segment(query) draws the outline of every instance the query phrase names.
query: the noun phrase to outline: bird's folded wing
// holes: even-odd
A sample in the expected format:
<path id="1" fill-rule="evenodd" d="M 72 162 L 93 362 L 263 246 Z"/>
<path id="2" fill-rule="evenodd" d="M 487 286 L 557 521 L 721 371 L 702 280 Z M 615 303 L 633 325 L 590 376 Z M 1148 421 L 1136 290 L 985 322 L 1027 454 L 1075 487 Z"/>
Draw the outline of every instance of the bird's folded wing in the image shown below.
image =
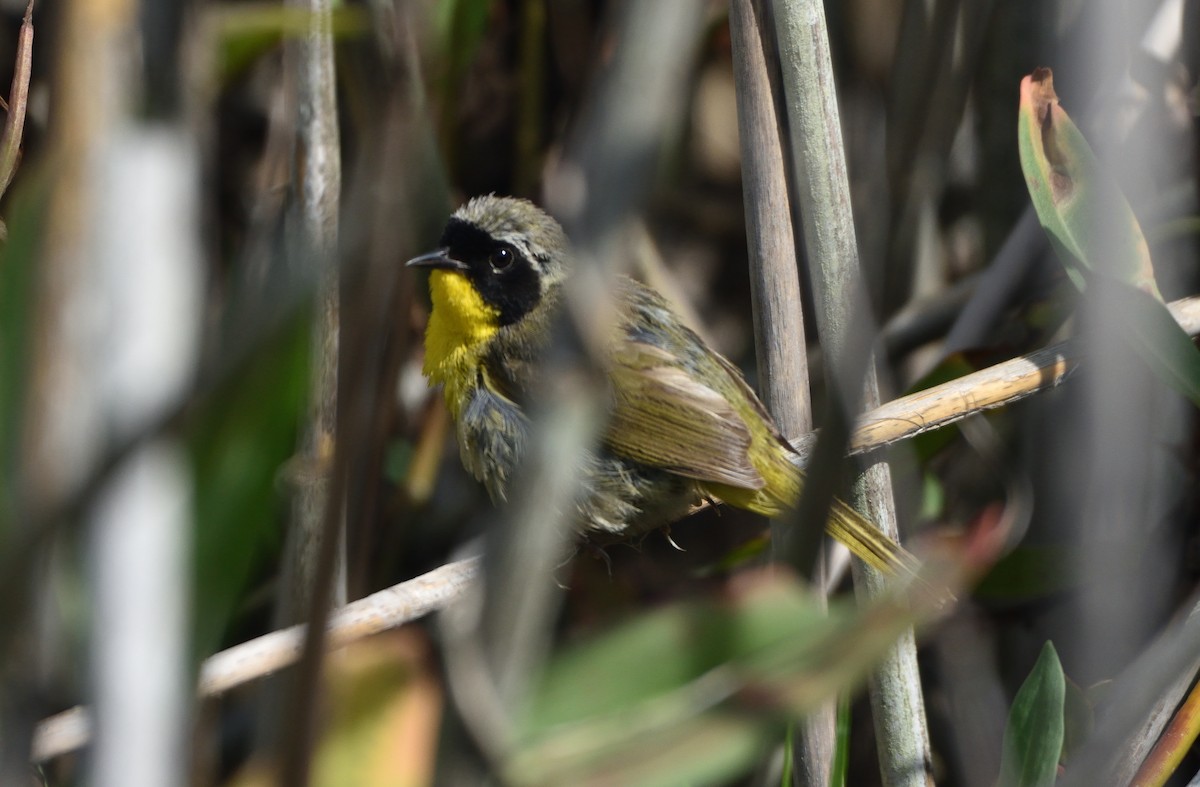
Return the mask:
<path id="1" fill-rule="evenodd" d="M 748 489 L 762 489 L 766 482 L 750 460 L 751 433 L 742 415 L 716 390 L 698 381 L 667 350 L 642 342 L 624 342 L 612 355 L 609 373 L 613 386 L 613 412 L 604 439 L 610 450 L 629 459 L 702 481 L 721 483 Z"/>

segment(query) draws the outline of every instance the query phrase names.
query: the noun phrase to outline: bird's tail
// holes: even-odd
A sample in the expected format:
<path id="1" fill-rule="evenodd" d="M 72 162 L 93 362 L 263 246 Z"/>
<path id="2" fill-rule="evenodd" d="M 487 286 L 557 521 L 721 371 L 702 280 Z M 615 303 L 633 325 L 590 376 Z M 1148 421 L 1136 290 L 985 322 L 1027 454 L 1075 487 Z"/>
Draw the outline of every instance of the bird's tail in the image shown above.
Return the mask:
<path id="1" fill-rule="evenodd" d="M 880 530 L 878 526 L 839 499 L 833 498 L 825 529 L 834 538 L 843 544 L 856 556 L 877 569 L 896 576 L 915 577 L 920 567 L 920 560 Z M 799 455 L 793 452 L 770 451 L 763 449 L 752 453 L 759 461 L 755 464 L 767 483 L 761 488 L 752 490 L 719 485 L 708 485 L 715 496 L 729 503 L 767 516 L 776 517 L 797 504 L 807 476 L 799 465 Z"/>
<path id="2" fill-rule="evenodd" d="M 834 538 L 844 545 L 856 556 L 877 569 L 897 576 L 916 577 L 920 568 L 920 562 L 914 555 L 884 533 L 879 528 L 840 499 L 834 498 L 831 506 L 826 524 L 826 530 Z"/>

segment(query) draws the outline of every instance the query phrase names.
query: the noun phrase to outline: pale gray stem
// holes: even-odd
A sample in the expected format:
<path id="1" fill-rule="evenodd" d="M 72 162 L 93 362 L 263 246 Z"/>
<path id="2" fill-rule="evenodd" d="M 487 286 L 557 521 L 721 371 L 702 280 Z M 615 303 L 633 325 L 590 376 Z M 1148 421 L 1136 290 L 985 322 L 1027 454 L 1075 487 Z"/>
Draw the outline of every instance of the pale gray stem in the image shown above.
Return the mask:
<path id="1" fill-rule="evenodd" d="M 331 607 L 345 604 L 347 587 L 344 488 L 336 460 L 339 346 L 338 221 L 341 191 L 341 160 L 332 36 L 332 0 L 292 0 L 310 15 L 305 34 L 288 48 L 286 61 L 295 87 L 297 168 L 293 175 L 294 204 L 288 217 L 295 243 L 288 251 L 300 276 L 315 278 L 318 283 L 314 305 L 312 364 L 308 418 L 292 480 L 296 484 L 292 519 L 284 549 L 277 620 L 281 625 L 312 620 L 297 676 L 280 721 L 288 728 L 281 736 L 281 781 L 290 784 L 306 784 L 315 728 L 315 705 L 326 616 Z"/>
<path id="2" fill-rule="evenodd" d="M 750 274 L 760 392 L 769 411 L 785 434 L 800 434 L 812 428 L 803 310 L 782 137 L 783 121 L 778 115 L 771 74 L 778 74 L 769 4 L 760 0 L 731 0 L 730 23 L 737 105 Z M 830 701 L 809 714 L 797 730 L 794 743 L 797 778 L 804 784 L 828 784 L 836 742 L 836 702 Z M 777 561 L 788 554 L 789 522 L 772 522 L 772 553 Z M 816 559 L 811 579 L 814 592 L 824 601 L 824 560 Z"/>
<path id="3" fill-rule="evenodd" d="M 812 266 L 818 326 L 834 380 L 836 371 L 852 363 L 856 336 L 863 329 L 864 299 L 851 208 L 848 180 L 823 5 L 815 0 L 775 0 L 774 7 L 791 139 L 796 195 L 800 204 L 808 260 Z M 883 783 L 889 787 L 928 784 L 929 743 L 914 642 L 911 633 L 900 641 L 871 680 L 871 696 Z M 855 485 L 854 502 L 893 539 L 898 534 L 888 466 L 878 462 L 867 469 Z M 856 588 L 861 596 L 872 599 L 883 589 L 883 577 L 855 560 Z M 867 363 L 864 403 L 867 408 L 879 405 L 879 391 L 873 363 Z M 844 389 L 844 374 L 842 396 L 856 398 L 857 391 Z"/>
<path id="4" fill-rule="evenodd" d="M 296 229 L 297 246 L 292 249 L 298 266 L 307 271 L 315 270 L 318 284 L 313 331 L 313 366 L 308 419 L 293 481 L 296 485 L 292 522 L 284 552 L 279 623 L 295 623 L 307 616 L 316 586 L 317 563 L 324 546 L 328 497 L 336 436 L 339 324 L 338 301 L 338 217 L 341 187 L 340 141 L 337 122 L 336 79 L 333 55 L 330 0 L 297 0 L 298 5 L 310 12 L 310 26 L 306 35 L 294 44 L 291 62 L 294 69 L 299 169 L 293 174 L 297 203 L 290 218 Z M 341 507 L 332 548 L 337 550 L 334 589 L 331 600 L 334 605 L 346 603 L 345 548 Z"/>

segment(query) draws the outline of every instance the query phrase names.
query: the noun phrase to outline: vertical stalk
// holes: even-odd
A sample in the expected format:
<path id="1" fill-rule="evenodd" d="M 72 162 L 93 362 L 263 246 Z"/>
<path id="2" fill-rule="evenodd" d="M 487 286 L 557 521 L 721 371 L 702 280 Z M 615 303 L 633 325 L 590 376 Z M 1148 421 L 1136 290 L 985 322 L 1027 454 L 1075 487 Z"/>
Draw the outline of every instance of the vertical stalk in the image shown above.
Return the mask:
<path id="1" fill-rule="evenodd" d="M 787 182 L 783 130 L 786 124 L 778 114 L 772 76 L 777 73 L 778 61 L 774 48 L 769 6 L 762 0 L 733 0 L 729 9 L 736 85 L 745 210 L 760 383 L 764 400 L 784 435 L 805 434 L 812 430 L 811 409 L 802 300 Z"/>
<path id="2" fill-rule="evenodd" d="M 337 550 L 334 588 L 330 603 L 345 604 L 345 558 L 343 512 L 338 504 L 336 530 L 324 534 L 336 434 L 339 328 L 337 247 L 341 167 L 332 39 L 330 0 L 296 0 L 311 14 L 309 31 L 290 52 L 295 84 L 298 151 L 294 159 L 300 164 L 293 176 L 297 202 L 290 218 L 297 230 L 298 247 L 290 250 L 303 270 L 316 270 L 317 289 L 313 335 L 313 365 L 309 412 L 300 453 L 307 471 L 297 474 L 292 522 L 284 558 L 280 625 L 302 621 L 311 607 L 320 553 L 327 548 Z"/>
<path id="3" fill-rule="evenodd" d="M 856 405 L 861 389 L 865 408 L 879 404 L 879 389 L 873 361 L 867 363 L 864 386 L 859 390 L 838 371 L 861 361 L 853 356 L 863 327 L 864 301 L 851 208 L 848 179 L 823 6 L 818 0 L 775 0 L 774 7 L 795 177 L 795 192 L 800 205 L 807 256 L 812 268 L 818 325 L 831 376 L 832 388 L 850 405 Z M 871 681 L 871 697 L 883 782 L 887 786 L 928 784 L 929 745 L 914 640 L 910 630 L 875 672 Z M 854 502 L 890 536 L 898 536 L 889 467 L 879 461 L 866 469 L 855 483 Z M 861 597 L 871 598 L 886 590 L 883 576 L 855 560 L 854 567 L 856 589 Z"/>
<path id="4" fill-rule="evenodd" d="M 297 474 L 291 526 L 285 546 L 278 617 L 281 624 L 309 621 L 303 654 L 286 698 L 281 773 L 281 784 L 306 785 L 315 731 L 315 709 L 329 608 L 346 602 L 345 481 L 344 464 L 336 461 L 338 409 L 339 319 L 338 223 L 341 191 L 341 156 L 336 97 L 336 77 L 332 37 L 332 0 L 293 0 L 310 15 L 308 30 L 285 54 L 295 88 L 296 150 L 293 184 L 295 203 L 289 216 L 299 245 L 288 250 L 302 269 L 301 278 L 317 281 L 314 313 L 309 413 L 300 451 L 304 472 Z"/>
<path id="5" fill-rule="evenodd" d="M 545 77 L 545 38 L 547 19 L 546 0 L 521 0 L 521 29 L 519 43 L 519 93 L 517 122 L 515 138 L 515 195 L 533 196 L 540 172 L 542 143 L 541 132 L 545 111 L 544 81 Z"/>
<path id="6" fill-rule="evenodd" d="M 765 404 L 785 435 L 807 434 L 812 428 L 803 310 L 782 139 L 783 120 L 778 114 L 772 75 L 778 80 L 778 64 L 768 6 L 763 0 L 731 0 L 730 26 L 737 104 L 749 262 L 760 389 Z M 832 701 L 806 717 L 795 736 L 797 778 L 804 784 L 828 784 L 835 747 L 836 706 Z M 789 529 L 786 522 L 772 522 L 772 551 L 776 560 L 789 553 L 785 545 Z M 824 560 L 816 559 L 811 579 L 814 592 L 824 601 Z"/>

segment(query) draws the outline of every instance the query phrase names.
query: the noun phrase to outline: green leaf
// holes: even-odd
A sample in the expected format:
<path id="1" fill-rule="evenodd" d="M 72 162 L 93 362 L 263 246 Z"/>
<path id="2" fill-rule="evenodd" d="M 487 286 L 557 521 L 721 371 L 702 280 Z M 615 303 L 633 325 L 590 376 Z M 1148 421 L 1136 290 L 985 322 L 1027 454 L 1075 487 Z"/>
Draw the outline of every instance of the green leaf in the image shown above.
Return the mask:
<path id="1" fill-rule="evenodd" d="M 789 787 L 794 784 L 795 776 L 794 772 L 795 766 L 795 746 L 796 736 L 794 723 L 789 723 L 784 730 L 783 753 L 784 760 L 780 775 L 779 783 L 780 787 Z"/>
<path id="2" fill-rule="evenodd" d="M 435 26 L 442 50 L 453 65 L 454 73 L 460 73 L 472 60 L 486 30 L 492 0 L 441 0 L 436 9 Z"/>
<path id="3" fill-rule="evenodd" d="M 1020 157 L 1030 195 L 1040 220 L 1070 278 L 1081 291 L 1099 283 L 1132 290 L 1138 295 L 1121 297 L 1113 318 L 1124 321 L 1130 343 L 1156 375 L 1200 407 L 1200 352 L 1167 311 L 1157 286 L 1149 249 L 1137 219 L 1120 189 L 1103 171 L 1081 133 L 1058 103 L 1049 69 L 1039 69 L 1022 80 L 1018 128 Z"/>
<path id="4" fill-rule="evenodd" d="M 0 548 L 9 534 L 8 527 L 13 505 L 20 490 L 11 486 L 20 480 L 20 441 L 27 390 L 33 360 L 34 310 L 36 303 L 38 263 L 49 200 L 51 180 L 45 167 L 25 172 L 8 201 L 10 234 L 7 243 L 0 244 Z"/>
<path id="5" fill-rule="evenodd" d="M 1127 329 L 1122 335 L 1136 353 L 1159 379 L 1200 407 L 1200 351 L 1161 301 L 1141 290 L 1098 276 L 1091 276 L 1088 285 L 1103 299 L 1106 306 L 1105 312 L 1122 321 Z"/>
<path id="6" fill-rule="evenodd" d="M 1067 569 L 1074 554 L 1065 547 L 1021 545 L 1000 559 L 988 572 L 974 589 L 973 596 L 986 601 L 1017 602 L 1026 602 L 1068 589 L 1080 582 L 1077 573 Z"/>
<path id="7" fill-rule="evenodd" d="M 1083 290 L 1085 272 L 1099 273 L 1125 282 L 1160 299 L 1149 251 L 1138 221 L 1121 191 L 1100 166 L 1084 137 L 1059 104 L 1050 69 L 1039 69 L 1022 79 L 1019 112 L 1018 139 L 1021 164 L 1035 209 L 1071 279 Z"/>
<path id="8" fill-rule="evenodd" d="M 786 733 L 786 725 L 862 679 L 914 620 L 910 610 L 886 601 L 862 611 L 835 605 L 826 616 L 798 582 L 777 572 L 740 577 L 735 598 L 675 604 L 642 616 L 592 640 L 570 647 L 553 659 L 532 702 L 523 730 L 506 768 L 507 778 L 519 784 L 721 784 L 749 770 L 760 756 Z"/>
<path id="9" fill-rule="evenodd" d="M 196 646 L 201 657 L 217 649 L 243 596 L 254 567 L 262 562 L 270 547 L 280 541 L 283 497 L 278 482 L 282 466 L 294 453 L 297 428 L 304 410 L 309 370 L 309 323 L 300 319 L 248 361 L 245 370 L 208 398 L 189 423 L 188 436 L 196 477 Z"/>
<path id="10" fill-rule="evenodd" d="M 770 546 L 770 532 L 763 533 L 735 546 L 715 561 L 698 567 L 692 574 L 698 578 L 703 578 L 730 574 L 754 561 L 760 560 Z"/>
<path id="11" fill-rule="evenodd" d="M 601 787 L 605 785 L 627 785 L 631 787 L 674 787 L 681 784 L 692 785 L 726 784 L 747 771 L 761 758 L 767 743 L 782 734 L 783 725 L 735 713 L 716 711 L 705 714 L 680 718 L 675 724 L 650 728 L 638 734 L 625 737 L 618 746 L 578 745 L 581 741 L 567 741 L 566 745 L 533 750 L 533 756 L 518 756 L 510 765 L 508 777 L 513 783 L 523 785 L 576 785 L 580 787 Z"/>
<path id="12" fill-rule="evenodd" d="M 299 38 L 307 34 L 311 27 L 313 12 L 308 9 L 286 5 L 281 2 L 222 2 L 207 7 L 204 18 L 215 42 L 216 50 L 215 64 L 219 81 L 225 84 L 245 71 L 260 57 L 273 50 L 286 38 Z M 337 4 L 331 11 L 330 28 L 334 39 L 342 40 L 364 35 L 370 28 L 370 19 L 362 7 Z"/>
<path id="13" fill-rule="evenodd" d="M 1064 709 L 1066 681 L 1056 652 L 1051 642 L 1046 642 L 1036 664 L 1018 692 L 1010 711 L 1004 736 L 1000 783 L 1001 787 L 1051 787 L 1055 783 L 1064 737 Z"/>
<path id="14" fill-rule="evenodd" d="M 725 663 L 744 660 L 782 645 L 797 637 L 820 637 L 833 625 L 795 584 L 761 583 L 748 597 L 736 599 L 731 603 L 701 602 L 673 605 L 638 617 L 595 640 L 570 648 L 557 657 L 546 672 L 530 719 L 531 729 L 546 728 L 592 716 L 616 713 L 641 700 L 662 695 L 699 678 Z"/>
<path id="15" fill-rule="evenodd" d="M 830 787 L 846 787 L 850 758 L 850 750 L 852 722 L 850 697 L 844 693 L 838 697 L 836 728 L 836 746 L 830 776 Z M 785 784 L 791 785 L 790 781 Z"/>

